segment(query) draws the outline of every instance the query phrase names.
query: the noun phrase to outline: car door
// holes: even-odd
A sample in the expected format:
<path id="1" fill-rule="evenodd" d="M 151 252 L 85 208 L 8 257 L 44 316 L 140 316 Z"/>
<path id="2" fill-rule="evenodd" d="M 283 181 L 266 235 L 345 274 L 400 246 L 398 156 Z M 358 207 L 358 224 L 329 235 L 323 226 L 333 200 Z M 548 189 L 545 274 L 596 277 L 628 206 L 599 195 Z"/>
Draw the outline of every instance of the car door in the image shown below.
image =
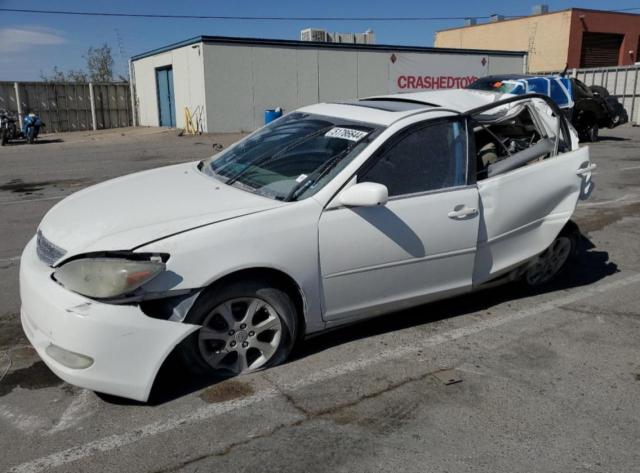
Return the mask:
<path id="1" fill-rule="evenodd" d="M 390 198 L 385 206 L 325 208 L 319 221 L 320 269 L 324 295 L 324 316 L 327 321 L 366 316 L 407 307 L 444 294 L 470 287 L 478 232 L 478 193 L 476 187 L 468 184 L 468 147 L 466 122 L 460 118 L 421 123 L 406 129 L 390 139 L 365 165 L 353 180 L 359 182 L 373 182 L 386 185 Z"/>
<path id="2" fill-rule="evenodd" d="M 572 216 L 579 198 L 588 196 L 593 187 L 589 177 L 594 166 L 590 164 L 588 147 L 580 148 L 572 145 L 572 138 L 558 120 L 565 120 L 558 108 L 552 109 L 546 101 L 539 99 L 523 99 L 536 105 L 528 108 L 538 124 L 540 135 L 554 141 L 559 132 L 558 153 L 551 156 L 478 181 L 481 213 L 478 244 L 473 280 L 475 286 L 502 275 L 545 250 L 552 242 Z"/>

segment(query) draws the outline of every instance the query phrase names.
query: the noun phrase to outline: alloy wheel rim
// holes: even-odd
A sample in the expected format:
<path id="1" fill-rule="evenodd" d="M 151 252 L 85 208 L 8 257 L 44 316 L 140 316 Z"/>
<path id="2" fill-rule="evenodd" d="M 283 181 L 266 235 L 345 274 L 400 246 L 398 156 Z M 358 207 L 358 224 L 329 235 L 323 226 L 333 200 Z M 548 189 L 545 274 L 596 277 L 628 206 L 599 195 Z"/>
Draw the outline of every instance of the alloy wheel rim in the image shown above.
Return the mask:
<path id="1" fill-rule="evenodd" d="M 273 356 L 277 350 L 282 336 L 282 322 L 276 310 L 264 300 L 252 297 L 227 300 L 220 304 L 207 315 L 198 334 L 198 344 L 200 353 L 204 359 L 213 369 L 227 371 L 235 374 L 239 374 L 258 369 L 267 363 Z"/>
<path id="2" fill-rule="evenodd" d="M 529 268 L 526 274 L 526 279 L 527 283 L 533 286 L 543 284 L 551 280 L 561 269 L 569 257 L 571 250 L 571 240 L 567 237 L 559 237 L 553 243 L 544 253 L 539 256 L 537 261 Z"/>

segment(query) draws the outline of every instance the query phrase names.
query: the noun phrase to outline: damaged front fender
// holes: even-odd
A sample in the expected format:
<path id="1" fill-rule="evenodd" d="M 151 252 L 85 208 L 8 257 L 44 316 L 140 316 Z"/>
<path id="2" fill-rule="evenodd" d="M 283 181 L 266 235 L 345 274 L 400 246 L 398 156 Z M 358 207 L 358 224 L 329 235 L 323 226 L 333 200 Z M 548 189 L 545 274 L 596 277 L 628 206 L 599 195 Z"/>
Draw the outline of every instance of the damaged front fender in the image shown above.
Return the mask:
<path id="1" fill-rule="evenodd" d="M 21 260 L 20 274 L 21 318 L 25 333 L 41 358 L 54 373 L 69 383 L 96 391 L 142 401 L 147 400 L 157 373 L 167 357 L 176 346 L 189 335 L 198 330 L 199 326 L 148 317 L 137 304 L 119 305 L 102 303 L 71 292 L 60 286 L 51 279 L 51 269 L 37 258 L 34 238 L 26 247 Z M 45 349 L 51 345 L 91 358 L 94 362 L 90 367 L 83 369 L 69 368 L 50 356 Z"/>

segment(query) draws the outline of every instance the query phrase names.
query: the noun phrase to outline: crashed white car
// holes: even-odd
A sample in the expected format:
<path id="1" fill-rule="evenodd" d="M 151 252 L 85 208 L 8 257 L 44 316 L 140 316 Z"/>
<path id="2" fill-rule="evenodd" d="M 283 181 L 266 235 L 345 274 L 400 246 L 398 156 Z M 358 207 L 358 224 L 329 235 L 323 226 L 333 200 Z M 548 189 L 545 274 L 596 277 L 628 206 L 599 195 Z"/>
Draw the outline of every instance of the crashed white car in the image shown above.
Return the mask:
<path id="1" fill-rule="evenodd" d="M 579 199 L 587 197 L 593 188 L 588 148 L 579 149 L 576 134 L 553 103 L 544 96 L 512 96 L 480 91 L 453 90 L 374 97 L 345 103 L 327 103 L 308 106 L 288 114 L 208 160 L 165 167 L 122 177 L 82 190 L 51 208 L 22 254 L 20 273 L 21 317 L 25 333 L 45 363 L 63 380 L 88 389 L 143 401 L 147 401 L 156 373 L 176 346 L 188 367 L 198 372 L 244 373 L 283 362 L 297 340 L 325 329 L 469 291 L 488 284 L 520 278 L 530 285 L 545 284 L 562 269 L 575 247 L 577 230 L 570 220 Z"/>

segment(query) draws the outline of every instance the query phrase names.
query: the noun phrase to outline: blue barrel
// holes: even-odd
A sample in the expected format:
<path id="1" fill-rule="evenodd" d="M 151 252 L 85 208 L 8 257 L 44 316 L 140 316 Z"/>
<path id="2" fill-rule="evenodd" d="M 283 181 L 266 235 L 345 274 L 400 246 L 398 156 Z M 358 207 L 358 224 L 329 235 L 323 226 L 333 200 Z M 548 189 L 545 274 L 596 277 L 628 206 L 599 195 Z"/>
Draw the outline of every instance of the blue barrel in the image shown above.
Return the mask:
<path id="1" fill-rule="evenodd" d="M 265 125 L 273 121 L 282 116 L 283 112 L 282 108 L 278 108 L 274 109 L 269 109 L 265 110 L 264 115 L 264 123 Z"/>

